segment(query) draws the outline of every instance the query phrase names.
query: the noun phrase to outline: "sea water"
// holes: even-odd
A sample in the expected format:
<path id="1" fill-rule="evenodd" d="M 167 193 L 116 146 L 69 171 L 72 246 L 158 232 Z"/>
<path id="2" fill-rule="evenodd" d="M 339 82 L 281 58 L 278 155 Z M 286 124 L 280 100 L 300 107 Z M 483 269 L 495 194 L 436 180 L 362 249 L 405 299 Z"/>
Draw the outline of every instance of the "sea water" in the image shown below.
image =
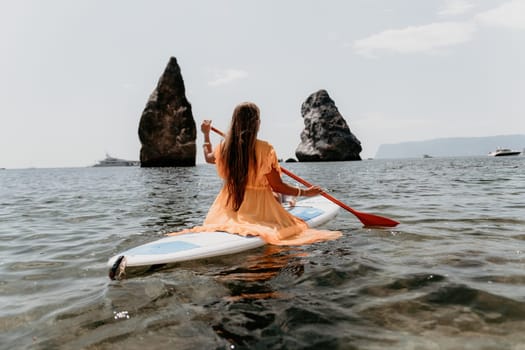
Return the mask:
<path id="1" fill-rule="evenodd" d="M 139 167 L 0 170 L 0 349 L 411 349 L 525 349 L 525 157 L 482 157 L 385 160 L 327 163 L 288 163 L 283 166 L 313 183 L 320 184 L 335 197 L 359 211 L 389 217 L 402 222 L 397 228 L 364 228 L 356 217 L 343 210 L 326 228 L 344 232 L 339 240 L 297 247 L 268 246 L 234 255 L 152 268 L 113 282 L 108 278 L 107 259 L 120 251 L 161 237 L 167 233 L 200 224 L 221 185 L 213 166 L 144 169 Z"/>

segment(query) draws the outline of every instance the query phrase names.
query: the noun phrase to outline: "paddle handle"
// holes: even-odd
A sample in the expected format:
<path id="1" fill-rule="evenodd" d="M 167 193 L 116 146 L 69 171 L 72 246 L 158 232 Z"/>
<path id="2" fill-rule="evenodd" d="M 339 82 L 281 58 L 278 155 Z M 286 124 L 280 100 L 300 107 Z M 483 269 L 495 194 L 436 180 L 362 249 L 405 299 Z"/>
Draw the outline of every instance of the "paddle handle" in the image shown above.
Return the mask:
<path id="1" fill-rule="evenodd" d="M 219 135 L 223 137 L 226 135 L 223 132 L 216 128 L 212 126 L 211 125 L 211 130 L 218 134 Z"/>

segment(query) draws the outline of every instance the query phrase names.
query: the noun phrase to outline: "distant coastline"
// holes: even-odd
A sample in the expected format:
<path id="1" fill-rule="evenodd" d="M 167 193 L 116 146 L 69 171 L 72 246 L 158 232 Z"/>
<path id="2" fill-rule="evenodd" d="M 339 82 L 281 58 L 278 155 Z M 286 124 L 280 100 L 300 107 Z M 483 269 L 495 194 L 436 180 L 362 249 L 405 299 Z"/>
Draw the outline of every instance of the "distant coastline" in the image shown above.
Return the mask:
<path id="1" fill-rule="evenodd" d="M 382 144 L 378 149 L 375 158 L 420 158 L 426 155 L 433 157 L 462 156 L 486 156 L 491 152 L 503 147 L 522 151 L 525 147 L 525 134 L 517 134 L 515 135 L 503 135 L 480 137 L 466 137 L 440 138 L 428 140 L 404 142 L 392 144 Z"/>

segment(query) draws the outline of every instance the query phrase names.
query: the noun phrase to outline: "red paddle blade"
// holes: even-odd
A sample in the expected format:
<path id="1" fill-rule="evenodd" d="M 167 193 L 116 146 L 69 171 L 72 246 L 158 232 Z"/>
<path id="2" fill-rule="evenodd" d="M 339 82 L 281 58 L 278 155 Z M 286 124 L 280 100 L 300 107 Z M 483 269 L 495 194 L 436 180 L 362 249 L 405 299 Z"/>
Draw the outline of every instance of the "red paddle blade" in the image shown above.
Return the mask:
<path id="1" fill-rule="evenodd" d="M 353 214 L 362 222 L 364 226 L 373 227 L 371 226 L 390 227 L 394 227 L 396 226 L 400 223 L 396 221 L 388 218 L 375 215 L 366 213 L 358 212 L 354 210 Z"/>

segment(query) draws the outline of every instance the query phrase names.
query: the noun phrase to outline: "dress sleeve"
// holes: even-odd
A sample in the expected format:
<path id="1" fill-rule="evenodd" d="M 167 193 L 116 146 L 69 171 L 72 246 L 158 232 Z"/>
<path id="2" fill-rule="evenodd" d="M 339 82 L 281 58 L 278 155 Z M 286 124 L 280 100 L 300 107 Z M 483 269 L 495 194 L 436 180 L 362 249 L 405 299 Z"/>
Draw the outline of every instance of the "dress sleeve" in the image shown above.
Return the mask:
<path id="1" fill-rule="evenodd" d="M 267 148 L 265 152 L 262 153 L 263 158 L 262 160 L 260 169 L 262 174 L 267 174 L 271 172 L 272 168 L 276 169 L 280 174 L 282 172 L 281 171 L 276 153 L 272 145 L 268 144 L 267 143 Z"/>

